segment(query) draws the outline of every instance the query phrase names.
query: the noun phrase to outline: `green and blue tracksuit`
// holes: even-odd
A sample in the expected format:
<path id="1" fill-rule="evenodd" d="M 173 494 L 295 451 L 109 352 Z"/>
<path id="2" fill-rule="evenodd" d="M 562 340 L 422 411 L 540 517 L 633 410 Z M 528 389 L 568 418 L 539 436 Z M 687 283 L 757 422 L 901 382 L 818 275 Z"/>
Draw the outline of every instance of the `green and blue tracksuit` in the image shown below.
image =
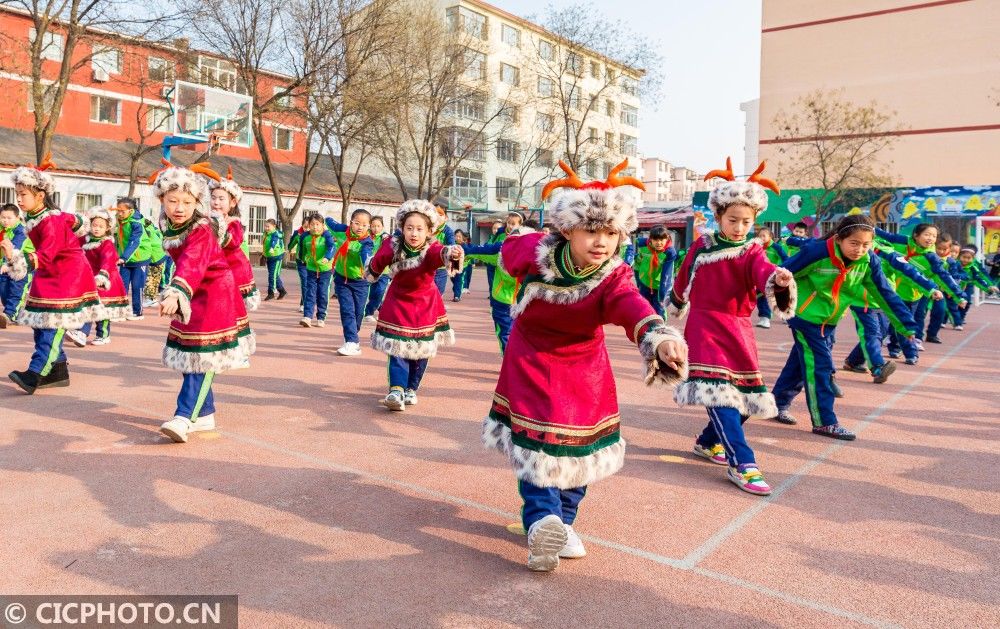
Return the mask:
<path id="1" fill-rule="evenodd" d="M 3 312 L 9 319 L 14 320 L 23 307 L 30 285 L 32 276 L 30 272 L 26 277 L 19 280 L 14 280 L 7 274 L 0 275 L 0 302 Z M 27 235 L 26 229 L 20 221 L 8 228 L 0 228 L 0 241 L 7 240 L 11 242 L 14 248 L 21 251 L 26 255 L 36 250 Z M 0 254 L 0 266 L 8 261 Z"/>
<path id="2" fill-rule="evenodd" d="M 132 214 L 124 220 L 119 220 L 117 231 L 116 246 L 121 264 L 119 269 L 126 291 L 131 291 L 132 313 L 137 316 L 142 315 L 142 306 L 143 292 L 150 262 L 150 251 L 151 239 L 146 233 L 144 218 L 138 210 L 134 210 Z"/>
<path id="3" fill-rule="evenodd" d="M 301 226 L 298 230 L 294 231 L 292 236 L 288 245 L 289 250 L 294 253 L 296 260 L 296 268 L 300 281 L 300 305 L 304 305 L 304 297 L 307 278 L 307 266 L 305 260 L 305 241 L 304 236 L 309 234 L 308 230 Z"/>
<path id="4" fill-rule="evenodd" d="M 973 289 L 977 287 L 981 290 L 988 293 L 996 284 L 992 278 L 987 274 L 978 261 L 974 260 L 966 265 L 960 265 L 965 278 L 961 283 L 962 290 L 966 294 L 967 300 L 965 307 L 959 309 L 959 318 L 955 323 L 958 325 L 964 325 L 965 319 L 971 306 L 971 298 L 973 293 Z"/>
<path id="5" fill-rule="evenodd" d="M 511 307 L 516 301 L 519 285 L 517 279 L 507 273 L 499 263 L 499 255 L 504 241 L 500 241 L 492 244 L 478 245 L 467 244 L 462 246 L 467 259 L 477 259 L 494 268 L 494 272 L 490 295 L 491 313 L 495 327 L 495 331 L 500 347 L 501 355 L 505 352 L 513 322 L 510 312 Z"/>
<path id="6" fill-rule="evenodd" d="M 501 227 L 499 231 L 495 234 L 492 234 L 485 244 L 486 245 L 493 245 L 499 243 L 503 243 L 507 236 L 505 227 Z M 495 265 L 486 265 L 486 273 L 488 285 L 488 289 L 491 295 L 494 276 L 496 270 Z"/>
<path id="7" fill-rule="evenodd" d="M 678 254 L 673 247 L 668 245 L 663 251 L 655 251 L 649 246 L 647 238 L 639 238 L 636 243 L 633 267 L 636 282 L 640 293 L 661 317 L 664 316 L 664 301 L 669 294 L 673 283 L 673 268 Z"/>
<path id="8" fill-rule="evenodd" d="M 285 252 L 285 248 L 282 231 L 274 230 L 264 234 L 262 246 L 262 252 L 267 266 L 268 274 L 268 296 L 272 295 L 277 291 L 285 291 L 284 286 L 280 275 Z"/>
<path id="9" fill-rule="evenodd" d="M 883 273 L 879 256 L 873 250 L 857 261 L 844 260 L 835 239 L 813 241 L 802 246 L 798 254 L 785 261 L 782 266 L 794 274 L 798 285 L 798 303 L 796 316 L 789 321 L 794 340 L 793 348 L 773 390 L 778 410 L 787 410 L 799 392 L 805 389 L 810 416 L 815 427 L 836 425 L 838 421 L 834 409 L 834 398 L 831 382 L 834 367 L 828 336 L 849 306 L 873 303 L 885 311 L 893 328 L 904 334 L 911 334 L 916 327 L 911 315 Z"/>
<path id="10" fill-rule="evenodd" d="M 765 248 L 765 255 L 772 264 L 780 265 L 790 257 L 781 242 L 773 241 Z M 770 319 L 772 313 L 766 298 L 761 292 L 757 296 L 757 305 L 758 315 L 763 318 Z"/>
<path id="11" fill-rule="evenodd" d="M 942 300 L 935 301 L 931 304 L 929 321 L 927 329 L 927 338 L 937 337 L 947 317 L 951 318 L 953 324 L 957 325 L 961 317 L 958 304 L 959 299 L 969 300 L 970 296 L 966 294 L 962 286 L 966 276 L 961 264 L 956 259 L 949 257 L 942 261 L 948 273 L 959 287 L 960 291 L 957 295 L 958 300 L 947 294 Z"/>
<path id="12" fill-rule="evenodd" d="M 445 225 L 433 236 L 444 246 L 455 245 L 455 240 L 454 231 L 449 225 Z M 448 277 L 448 270 L 442 266 L 435 273 L 434 282 L 440 293 L 443 297 L 446 289 Z"/>
<path id="13" fill-rule="evenodd" d="M 333 262 L 335 291 L 338 300 L 341 322 L 346 342 L 356 343 L 360 341 L 359 335 L 368 299 L 370 284 L 364 277 L 365 269 L 373 254 L 373 241 L 369 234 L 359 237 L 349 231 L 349 227 L 330 218 L 326 218 L 327 226 L 334 236 L 336 251 Z"/>
<path id="14" fill-rule="evenodd" d="M 313 235 L 310 231 L 300 237 L 300 248 L 303 252 L 306 271 L 306 279 L 303 300 L 303 313 L 306 318 L 313 318 L 325 321 L 328 307 L 333 265 L 333 258 L 336 252 L 334 237 L 331 231 L 326 229 L 319 235 Z"/>
<path id="15" fill-rule="evenodd" d="M 377 281 L 370 285 L 368 301 L 365 310 L 365 316 L 374 316 L 375 312 L 380 308 L 382 303 L 391 278 L 385 269 Z M 373 242 L 373 252 L 377 252 L 381 247 L 386 238 L 392 238 L 387 232 L 372 236 Z"/>

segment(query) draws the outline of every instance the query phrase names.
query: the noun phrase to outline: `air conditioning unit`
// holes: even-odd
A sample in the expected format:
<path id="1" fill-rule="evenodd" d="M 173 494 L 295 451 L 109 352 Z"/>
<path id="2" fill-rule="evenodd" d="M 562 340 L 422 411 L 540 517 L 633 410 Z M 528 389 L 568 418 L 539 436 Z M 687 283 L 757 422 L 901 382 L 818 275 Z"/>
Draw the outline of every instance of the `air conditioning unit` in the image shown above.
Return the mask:
<path id="1" fill-rule="evenodd" d="M 96 65 L 93 69 L 93 80 L 96 82 L 107 82 L 110 78 L 107 70 Z"/>

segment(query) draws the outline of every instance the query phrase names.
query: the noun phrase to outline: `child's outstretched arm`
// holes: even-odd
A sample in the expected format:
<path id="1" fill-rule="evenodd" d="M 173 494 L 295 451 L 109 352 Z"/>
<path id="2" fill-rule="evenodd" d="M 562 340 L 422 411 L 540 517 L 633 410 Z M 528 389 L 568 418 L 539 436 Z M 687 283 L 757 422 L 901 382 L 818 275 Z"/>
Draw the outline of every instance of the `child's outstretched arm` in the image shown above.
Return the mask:
<path id="1" fill-rule="evenodd" d="M 348 225 L 346 225 L 337 221 L 331 217 L 326 217 L 324 221 L 328 229 L 333 232 L 342 233 L 346 232 L 348 229 Z"/>
<path id="2" fill-rule="evenodd" d="M 191 314 L 191 299 L 201 284 L 208 266 L 214 237 L 212 230 L 197 228 L 188 233 L 185 246 L 175 263 L 174 275 L 170 282 L 160 293 L 160 315 L 179 318 L 182 323 L 189 323 Z"/>
<path id="3" fill-rule="evenodd" d="M 909 237 L 902 234 L 894 234 L 876 227 L 875 232 L 876 237 L 893 244 L 909 244 Z"/>
<path id="4" fill-rule="evenodd" d="M 375 283 L 379 281 L 385 269 L 391 264 L 394 253 L 392 245 L 392 239 L 388 238 L 383 240 L 382 244 L 370 259 L 366 265 L 365 278 L 369 283 Z"/>
<path id="5" fill-rule="evenodd" d="M 667 309 L 668 313 L 677 317 L 682 318 L 686 316 L 688 307 L 687 297 L 687 293 L 690 282 L 692 266 L 698 250 L 702 247 L 702 242 L 699 240 L 692 243 L 681 265 L 670 292 L 668 308 Z"/>
<path id="6" fill-rule="evenodd" d="M 941 291 L 957 301 L 962 305 L 965 301 L 964 294 L 961 289 L 955 281 L 942 263 L 941 259 L 934 253 L 930 252 L 924 255 L 930 264 L 931 272 Z"/>
<path id="7" fill-rule="evenodd" d="M 111 273 L 118 273 L 117 266 L 117 251 L 111 241 L 108 240 L 103 242 L 99 250 L 99 268 L 95 276 L 95 283 L 99 289 L 109 290 L 111 286 Z"/>
<path id="8" fill-rule="evenodd" d="M 873 251 L 869 251 L 869 273 L 864 282 L 869 295 L 872 295 L 888 317 L 891 324 L 898 332 L 910 338 L 915 336 L 917 325 L 910 310 L 905 305 L 885 276 L 877 254 Z"/>
<path id="9" fill-rule="evenodd" d="M 935 300 L 939 300 L 943 298 L 943 294 L 937 288 L 937 284 L 921 273 L 919 269 L 910 263 L 896 251 L 888 248 L 873 248 L 879 259 L 883 260 L 894 270 L 903 274 L 919 286 L 924 289 L 925 293 Z"/>
<path id="10" fill-rule="evenodd" d="M 241 247 L 244 239 L 244 231 L 241 222 L 237 219 L 228 222 L 226 226 L 226 234 L 223 238 L 222 247 L 225 250 L 233 250 Z"/>
<path id="11" fill-rule="evenodd" d="M 797 288 L 793 274 L 790 270 L 771 263 L 762 249 L 754 248 L 750 254 L 748 269 L 751 275 L 750 279 L 758 292 L 764 295 L 773 312 L 777 314 L 781 320 L 788 320 L 794 317 L 797 304 Z"/>

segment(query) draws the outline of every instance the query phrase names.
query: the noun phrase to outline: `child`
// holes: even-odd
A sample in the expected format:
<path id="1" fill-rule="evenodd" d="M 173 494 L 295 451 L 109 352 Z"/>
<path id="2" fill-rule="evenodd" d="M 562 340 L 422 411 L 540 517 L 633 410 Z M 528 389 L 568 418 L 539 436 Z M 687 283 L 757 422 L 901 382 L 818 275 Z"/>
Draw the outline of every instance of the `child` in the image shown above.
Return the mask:
<path id="1" fill-rule="evenodd" d="M 164 238 L 164 247 L 175 263 L 174 277 L 160 295 L 160 315 L 172 318 L 163 354 L 163 365 L 184 374 L 173 419 L 162 424 L 159 430 L 175 442 L 186 442 L 190 433 L 215 429 L 213 383 L 216 373 L 244 366 L 255 351 L 255 339 L 232 272 L 219 243 L 226 228 L 213 219 L 207 203 L 205 177 L 218 182 L 222 179 L 205 164 L 195 164 L 189 169 L 174 166 L 164 160 L 164 167 L 150 178 L 154 194 L 161 201 L 160 225 Z"/>
<path id="2" fill-rule="evenodd" d="M 466 272 L 471 272 L 471 268 L 472 260 L 467 257 L 464 261 L 464 268 L 458 273 L 451 277 L 453 296 L 452 302 L 460 302 L 463 294 L 466 289 L 466 285 L 469 274 Z M 462 230 L 455 230 L 455 239 L 456 245 L 462 246 L 470 242 L 466 233 Z"/>
<path id="3" fill-rule="evenodd" d="M 142 311 L 143 293 L 150 260 L 149 239 L 145 234 L 142 217 L 133 199 L 123 197 L 118 199 L 117 210 L 118 223 L 116 244 L 119 257 L 119 270 L 126 290 L 131 292 L 132 313 L 126 319 L 132 321 L 143 319 Z"/>
<path id="4" fill-rule="evenodd" d="M 90 210 L 87 214 L 91 232 L 80 241 L 94 276 L 102 309 L 102 318 L 98 320 L 96 337 L 90 344 L 100 346 L 110 342 L 110 325 L 112 321 L 124 321 L 130 311 L 129 300 L 122 280 L 117 268 L 118 256 L 113 237 L 116 216 L 114 212 L 98 207 Z M 84 347 L 93 325 L 89 321 L 79 330 L 68 330 L 66 335 L 77 347 Z"/>
<path id="5" fill-rule="evenodd" d="M 268 274 L 268 284 L 267 295 L 263 301 L 275 300 L 275 294 L 277 290 L 277 299 L 281 300 L 286 296 L 287 292 L 284 287 L 282 279 L 280 275 L 285 252 L 285 247 L 282 232 L 277 229 L 277 223 L 275 219 L 266 219 L 265 224 L 265 231 L 262 246 L 262 254 L 266 263 Z"/>
<path id="6" fill-rule="evenodd" d="M 260 293 L 256 286 L 252 268 L 244 246 L 246 244 L 244 227 L 240 221 L 241 212 L 239 206 L 243 193 L 232 177 L 231 167 L 225 179 L 209 179 L 208 186 L 210 191 L 211 211 L 217 214 L 217 219 L 225 230 L 221 244 L 224 255 L 232 273 L 247 312 L 255 311 L 260 305 Z"/>
<path id="7" fill-rule="evenodd" d="M 806 297 L 789 326 L 793 331 L 794 346 L 773 389 L 778 411 L 773 419 L 790 424 L 795 422 L 788 409 L 799 392 L 805 387 L 808 407 L 813 426 L 813 433 L 841 440 L 854 440 L 856 435 L 840 425 L 834 409 L 834 396 L 830 384 L 833 362 L 827 337 L 849 305 L 877 304 L 887 315 L 893 327 L 903 335 L 911 337 L 915 334 L 916 326 L 911 314 L 884 275 L 879 257 L 872 249 L 876 230 L 870 218 L 862 215 L 846 215 L 826 238 L 803 245 L 798 254 L 784 263 L 784 267 L 795 274 L 801 293 Z"/>
<path id="8" fill-rule="evenodd" d="M 15 281 L 4 269 L 7 262 L 6 256 L 0 253 L 0 303 L 2 307 L 0 314 L 0 329 L 4 329 L 9 325 L 15 325 L 17 315 L 21 310 L 27 297 L 29 285 L 31 280 L 30 276 Z M 14 249 L 21 251 L 22 255 L 26 256 L 35 250 L 20 219 L 20 212 L 17 206 L 13 204 L 4 204 L 0 209 L 0 242 L 9 241 Z"/>
<path id="9" fill-rule="evenodd" d="M 728 466 L 727 478 L 741 490 L 757 495 L 768 495 L 772 491 L 762 474 L 745 436 L 743 425 L 751 415 L 772 416 L 778 411 L 759 371 L 756 342 L 750 318 L 758 293 L 765 295 L 773 310 L 785 321 L 793 316 L 796 303 L 796 286 L 791 274 L 768 260 L 761 239 L 747 239 L 758 214 L 766 210 L 768 201 L 764 187 L 778 191 L 775 182 L 760 177 L 765 163 L 746 181 L 736 181 L 728 158 L 727 169 L 710 171 L 705 177 L 706 181 L 718 176 L 726 180 L 712 190 L 708 201 L 719 226 L 719 233 L 704 235 L 691 245 L 671 292 L 671 313 L 688 319 L 683 333 L 690 349 L 688 377 L 677 388 L 674 398 L 679 406 L 698 405 L 706 408 L 710 420 L 693 446 L 694 453 L 716 464 Z"/>
<path id="10" fill-rule="evenodd" d="M 516 220 L 516 227 L 512 227 L 509 220 L 502 237 L 493 242 L 482 245 L 461 245 L 468 260 L 480 260 L 494 270 L 489 298 L 496 336 L 500 346 L 501 357 L 505 353 L 513 321 L 510 311 L 518 296 L 519 283 L 503 266 L 500 254 L 503 245 L 509 235 L 522 232 L 521 220 Z"/>
<path id="11" fill-rule="evenodd" d="M 639 292 L 660 316 L 664 316 L 664 304 L 668 297 L 673 280 L 673 268 L 677 253 L 673 247 L 669 233 L 664 226 L 655 226 L 650 232 L 648 238 L 639 238 L 636 243 L 637 249 L 635 256 L 634 270 Z"/>
<path id="12" fill-rule="evenodd" d="M 328 229 L 323 217 L 317 213 L 312 215 L 308 220 L 307 226 L 309 231 L 300 238 L 299 250 L 306 270 L 306 280 L 303 295 L 303 317 L 300 321 L 301 327 L 324 327 L 329 299 L 332 276 L 332 262 L 335 252 L 334 237 Z"/>
<path id="13" fill-rule="evenodd" d="M 495 219 L 491 225 L 491 233 L 485 244 L 489 245 L 501 242 L 506 238 L 507 232 L 504 228 L 506 222 Z M 486 265 L 486 271 L 489 295 L 492 293 L 493 281 L 495 270 L 495 266 L 491 265 Z M 517 212 L 510 212 L 506 220 L 507 225 L 512 222 L 512 217 L 516 217 L 518 227 L 524 216 Z"/>
<path id="14" fill-rule="evenodd" d="M 30 271 L 34 273 L 24 309 L 18 316 L 18 322 L 34 329 L 34 351 L 27 371 L 11 371 L 8 377 L 29 395 L 39 388 L 69 386 L 68 364 L 62 345 L 65 332 L 102 318 L 101 309 L 93 273 L 80 246 L 79 238 L 88 232 L 87 218 L 59 210 L 54 201 L 55 181 L 45 170 L 55 167 L 47 155 L 41 165 L 18 167 L 12 174 L 18 206 L 25 214 L 27 236 L 36 248 L 33 252 L 17 250 L 10 239 L 0 240 L 0 250 L 7 261 L 4 268 L 11 279 L 17 281 L 24 279 Z"/>
<path id="15" fill-rule="evenodd" d="M 757 235 L 763 244 L 766 257 L 775 266 L 779 265 L 787 259 L 788 255 L 780 242 L 775 241 L 774 236 L 769 228 L 764 227 L 757 229 Z M 771 326 L 771 311 L 766 298 L 762 293 L 758 293 L 757 301 L 758 319 L 755 324 L 758 328 L 769 329 Z"/>
<path id="16" fill-rule="evenodd" d="M 975 245 L 970 244 L 961 247 L 958 259 L 965 277 L 961 287 L 966 296 L 966 305 L 959 309 L 959 316 L 954 325 L 955 330 L 964 330 L 964 322 L 971 305 L 972 291 L 975 286 L 991 295 L 1000 294 L 1000 290 L 982 268 L 976 259 L 978 251 Z"/>
<path id="17" fill-rule="evenodd" d="M 165 284 L 163 277 L 165 273 L 166 262 L 170 259 L 162 247 L 162 233 L 153 221 L 143 217 L 144 234 L 148 237 L 150 257 L 150 263 L 143 293 L 144 300 L 143 308 L 156 306 L 155 298 Z"/>
<path id="18" fill-rule="evenodd" d="M 380 307 L 390 280 L 389 274 L 383 272 L 378 281 L 371 285 L 365 311 L 364 321 L 373 322 L 376 320 L 376 315 Z M 382 244 L 390 235 L 385 231 L 383 219 L 379 216 L 372 216 L 370 223 L 370 232 L 373 243 L 373 252 L 377 252 L 381 248 Z"/>
<path id="19" fill-rule="evenodd" d="M 943 299 L 934 301 L 930 310 L 930 316 L 925 340 L 930 343 L 940 344 L 942 342 L 938 336 L 947 316 L 950 315 L 953 321 L 957 320 L 960 316 L 958 304 L 953 298 L 947 296 Z M 958 296 L 968 301 L 969 297 L 961 287 L 966 278 L 963 269 L 956 256 L 952 256 L 954 241 L 948 233 L 941 233 L 938 237 L 936 244 L 936 253 L 941 260 L 948 274 L 955 282 L 959 289 Z"/>
<path id="20" fill-rule="evenodd" d="M 443 245 L 433 237 L 443 219 L 432 204 L 424 200 L 410 200 L 403 203 L 397 212 L 396 220 L 401 232 L 383 243 L 371 260 L 366 271 L 367 281 L 376 283 L 386 270 L 392 279 L 383 302 L 376 327 L 371 336 L 371 347 L 388 355 L 389 392 L 381 403 L 393 411 L 404 411 L 406 405 L 417 405 L 417 392 L 429 359 L 435 356 L 439 346 L 454 345 L 454 333 L 450 326 L 443 302 L 434 282 L 435 273 L 445 263 L 449 273 L 456 273 L 462 262 L 461 247 Z"/>
<path id="21" fill-rule="evenodd" d="M 440 216 L 437 230 L 433 236 L 443 245 L 448 246 L 456 245 L 455 241 L 454 230 L 446 224 L 448 219 L 445 204 L 438 200 L 435 205 L 437 211 Z M 440 267 L 435 275 L 435 284 L 441 296 L 443 296 L 446 289 L 449 272 L 446 268 Z"/>
<path id="22" fill-rule="evenodd" d="M 606 182 L 583 183 L 563 161 L 559 166 L 570 176 L 546 185 L 541 195 L 544 200 L 555 187 L 567 187 L 550 202 L 548 215 L 555 228 L 551 235 L 509 233 L 501 252 L 504 268 L 523 285 L 522 296 L 513 309 L 515 321 L 491 406 L 483 426 L 483 444 L 504 453 L 512 464 L 524 504 L 521 514 L 529 548 L 528 569 L 547 572 L 557 568 L 560 558 L 579 558 L 587 553 L 572 525 L 588 486 L 618 472 L 624 461 L 625 442 L 620 438 L 620 420 L 614 377 L 605 343 L 604 324 L 622 326 L 646 362 L 646 383 L 674 383 L 685 370 L 687 349 L 679 331 L 668 327 L 636 289 L 632 271 L 618 255 L 621 240 L 638 226 L 634 196 L 618 186 L 643 186 L 636 178 L 617 176 L 627 163 L 614 167 Z"/>
<path id="23" fill-rule="evenodd" d="M 304 299 L 308 272 L 305 260 L 306 254 L 304 246 L 306 238 L 309 233 L 309 224 L 311 220 L 311 215 L 304 215 L 299 228 L 294 231 L 289 243 L 288 248 L 296 258 L 296 268 L 300 283 L 300 298 L 299 311 L 304 312 Z"/>
<path id="24" fill-rule="evenodd" d="M 955 296 L 962 291 L 950 276 L 933 250 L 939 232 L 933 224 L 921 223 L 914 228 L 911 236 L 894 234 L 875 228 L 875 235 L 885 241 L 923 274 L 937 283 L 943 292 L 963 305 L 965 301 Z M 901 348 L 907 365 L 916 365 L 918 361 L 918 352 L 923 350 L 922 341 L 927 310 L 926 291 L 907 278 L 897 278 L 897 290 L 900 297 L 909 309 L 917 325 L 915 338 L 913 342 L 908 341 L 895 331 L 890 334 L 889 355 L 894 358 L 898 357 Z"/>
<path id="25" fill-rule="evenodd" d="M 326 218 L 326 225 L 333 233 L 336 251 L 333 261 L 334 283 L 345 342 L 336 352 L 342 356 L 356 356 L 362 353 L 359 334 L 367 303 L 370 285 L 364 277 L 364 270 L 373 253 L 373 241 L 370 234 L 370 224 L 371 214 L 363 209 L 358 209 L 351 213 L 350 225 L 344 225 L 330 218 Z"/>

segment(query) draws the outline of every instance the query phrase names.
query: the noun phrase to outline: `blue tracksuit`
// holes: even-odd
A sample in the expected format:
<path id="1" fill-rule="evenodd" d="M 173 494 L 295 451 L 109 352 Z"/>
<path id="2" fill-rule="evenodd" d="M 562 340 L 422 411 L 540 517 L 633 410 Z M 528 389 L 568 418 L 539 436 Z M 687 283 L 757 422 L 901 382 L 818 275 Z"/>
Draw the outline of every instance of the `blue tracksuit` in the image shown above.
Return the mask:
<path id="1" fill-rule="evenodd" d="M 345 342 L 356 343 L 360 342 L 359 333 L 365 313 L 371 284 L 363 277 L 356 279 L 349 279 L 336 270 L 337 264 L 335 260 L 334 280 L 335 292 L 338 302 L 342 327 L 345 338 Z M 362 267 L 366 266 L 373 254 L 374 242 L 369 236 L 359 240 L 360 244 L 360 260 Z M 347 233 L 349 227 L 330 218 L 326 218 L 326 224 L 332 232 Z"/>
<path id="2" fill-rule="evenodd" d="M 145 225 L 143 217 L 137 209 L 128 220 L 133 223 L 127 243 L 118 245 L 124 247 L 119 257 L 122 264 L 118 267 L 127 293 L 131 291 L 132 313 L 137 316 L 142 315 L 142 302 L 144 289 L 150 261 L 148 258 L 134 261 L 129 261 L 141 245 L 142 239 L 145 235 Z M 124 233 L 120 228 L 119 233 Z"/>
<path id="3" fill-rule="evenodd" d="M 522 524 L 526 532 L 530 529 L 531 525 L 549 515 L 556 515 L 560 517 L 564 524 L 572 525 L 576 518 L 579 505 L 588 490 L 586 486 L 570 489 L 560 489 L 556 487 L 540 487 L 523 480 L 518 480 L 519 492 L 524 502 L 522 510 Z"/>
<path id="4" fill-rule="evenodd" d="M 31 278 L 30 274 L 20 280 L 14 280 L 7 274 L 1 274 L 0 279 L 0 301 L 3 307 L 3 311 L 11 320 L 15 319 L 17 314 L 22 307 L 26 297 Z M 20 250 L 27 239 L 26 231 L 23 224 L 18 224 L 13 230 L 10 240 L 15 250 Z M 0 233 L 4 228 L 0 227 Z"/>
<path id="5" fill-rule="evenodd" d="M 428 359 L 406 359 L 390 355 L 388 358 L 388 375 L 390 388 L 397 388 L 414 391 L 418 390 L 421 381 L 426 369 L 428 363 Z"/>
<path id="6" fill-rule="evenodd" d="M 640 293 L 660 316 L 664 316 L 664 309 L 663 304 L 672 289 L 673 279 L 673 269 L 677 256 L 677 252 L 672 246 L 668 246 L 663 252 L 665 256 L 660 271 L 660 279 L 655 296 L 639 275 L 639 271 L 635 269 L 636 283 Z M 640 249 L 647 246 L 648 239 L 644 237 L 636 240 L 635 248 Z M 635 260 L 635 255 L 633 255 L 633 265 Z"/>
<path id="7" fill-rule="evenodd" d="M 507 343 L 513 323 L 513 319 L 510 314 L 511 304 L 504 303 L 494 298 L 491 291 L 489 299 L 491 308 L 491 313 L 495 326 L 496 332 L 501 348 L 501 353 L 505 352 Z M 464 252 L 468 255 L 498 255 L 503 245 L 503 241 L 490 244 L 480 245 L 462 245 Z"/>
<path id="8" fill-rule="evenodd" d="M 763 294 L 758 294 L 757 299 L 757 305 L 758 315 L 763 318 L 771 319 L 772 313 L 766 298 Z M 772 242 L 768 249 L 774 251 L 778 256 L 782 263 L 788 259 L 788 253 L 779 241 L 773 241 Z"/>
<path id="9" fill-rule="evenodd" d="M 946 295 L 944 299 L 933 303 L 931 310 L 927 333 L 927 338 L 937 337 L 947 315 L 950 315 L 952 322 L 957 325 L 962 319 L 962 315 L 959 309 L 957 301 Z M 961 263 L 952 258 L 948 258 L 945 265 L 951 278 L 960 286 L 968 279 L 962 268 Z M 971 297 L 962 293 L 967 302 Z"/>
<path id="10" fill-rule="evenodd" d="M 284 253 L 274 256 L 265 256 L 268 272 L 268 294 L 272 295 L 277 291 L 284 291 L 284 285 L 280 274 L 284 257 Z M 270 241 L 264 245 L 264 251 L 272 251 L 280 245 L 283 238 L 283 234 L 276 230 L 264 235 Z"/>
<path id="11" fill-rule="evenodd" d="M 435 273 L 434 281 L 439 293 L 443 296 L 447 287 L 448 275 L 448 270 L 443 267 L 438 269 Z M 438 239 L 446 246 L 455 244 L 454 230 L 449 225 L 444 225 L 441 232 L 438 233 L 443 235 L 443 239 Z"/>

